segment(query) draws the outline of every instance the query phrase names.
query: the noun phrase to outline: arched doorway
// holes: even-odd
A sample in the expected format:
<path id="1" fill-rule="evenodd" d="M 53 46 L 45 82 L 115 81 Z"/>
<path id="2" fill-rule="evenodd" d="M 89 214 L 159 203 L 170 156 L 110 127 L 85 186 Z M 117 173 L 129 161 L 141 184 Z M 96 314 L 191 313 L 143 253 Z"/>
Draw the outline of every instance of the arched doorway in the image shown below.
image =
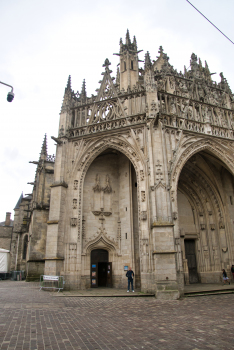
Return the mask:
<path id="1" fill-rule="evenodd" d="M 234 237 L 233 232 L 234 209 L 233 205 L 234 185 L 234 178 L 223 162 L 215 156 L 209 150 L 204 150 L 191 157 L 184 166 L 182 170 L 179 178 L 177 194 L 178 216 L 178 221 L 181 245 L 185 283 L 220 283 L 221 268 L 225 268 L 229 272 L 232 262 Z"/>
<path id="2" fill-rule="evenodd" d="M 101 287 L 112 287 L 112 263 L 108 261 L 108 251 L 103 249 L 96 249 L 91 251 L 91 286 L 92 288 Z"/>
<path id="3" fill-rule="evenodd" d="M 83 205 L 82 209 L 83 221 L 83 228 L 82 237 L 83 251 L 82 264 L 92 266 L 95 253 L 102 257 L 100 250 L 108 251 L 108 259 L 102 262 L 108 263 L 107 267 L 103 266 L 103 273 L 108 272 L 108 267 L 112 268 L 112 286 L 116 288 L 122 288 L 126 286 L 126 276 L 125 268 L 130 267 L 133 269 L 135 274 L 136 288 L 140 288 L 140 251 L 139 244 L 138 197 L 137 178 L 135 170 L 130 160 L 124 154 L 117 150 L 108 148 L 96 157 L 89 167 L 84 180 L 83 193 Z M 90 270 L 89 275 L 96 272 L 98 279 L 95 287 L 107 284 L 104 278 L 102 283 L 100 277 L 101 270 Z M 101 262 L 99 259 L 97 269 L 101 268 Z M 94 287 L 95 281 L 91 279 L 91 286 Z M 91 252 L 98 250 L 98 253 Z"/>

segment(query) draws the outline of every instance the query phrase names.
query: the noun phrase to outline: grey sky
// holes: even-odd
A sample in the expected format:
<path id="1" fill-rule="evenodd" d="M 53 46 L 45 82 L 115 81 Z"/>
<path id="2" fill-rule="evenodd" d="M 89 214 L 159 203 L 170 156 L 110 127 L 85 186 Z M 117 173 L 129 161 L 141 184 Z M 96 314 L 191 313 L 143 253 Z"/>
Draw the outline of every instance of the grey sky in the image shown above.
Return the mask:
<path id="1" fill-rule="evenodd" d="M 234 46 L 214 28 L 184 0 L 108 1 L 40 0 L 0 0 L 0 52 L 0 80 L 14 86 L 15 98 L 11 104 L 6 101 L 8 88 L 0 84 L 0 116 L 1 120 L 0 167 L 0 221 L 4 221 L 5 211 L 12 211 L 22 191 L 26 194 L 32 192 L 32 186 L 26 184 L 34 180 L 35 165 L 29 164 L 29 160 L 38 160 L 44 134 L 48 134 L 48 154 L 55 153 L 54 142 L 49 138 L 57 135 L 60 109 L 68 75 L 71 74 L 72 88 L 76 91 L 81 89 L 82 81 L 85 77 L 88 94 L 94 93 L 100 79 L 104 60 L 108 57 L 112 64 L 113 76 L 115 76 L 118 57 L 111 55 L 119 50 L 119 39 L 125 36 L 128 27 L 131 38 L 136 35 L 138 48 L 144 50 L 138 57 L 143 60 L 145 53 L 149 51 L 152 59 L 156 58 L 160 44 L 170 58 L 170 63 L 179 71 L 189 66 L 190 56 L 193 51 L 204 63 L 206 59 L 212 73 L 218 73 L 212 79 L 219 81 L 219 73 L 223 72 L 234 92 L 234 78 L 232 70 Z M 192 0 L 190 1 L 234 42 L 234 26 L 233 22 L 234 4 L 233 0 Z"/>

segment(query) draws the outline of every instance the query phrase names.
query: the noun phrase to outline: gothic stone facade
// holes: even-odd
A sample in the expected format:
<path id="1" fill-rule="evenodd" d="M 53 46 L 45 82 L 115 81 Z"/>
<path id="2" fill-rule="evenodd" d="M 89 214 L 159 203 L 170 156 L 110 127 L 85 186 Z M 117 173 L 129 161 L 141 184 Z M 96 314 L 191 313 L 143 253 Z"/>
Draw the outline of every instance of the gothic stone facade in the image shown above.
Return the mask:
<path id="1" fill-rule="evenodd" d="M 116 78 L 112 78 L 109 59 L 105 60 L 100 86 L 96 96 L 87 97 L 84 81 L 81 93 L 72 91 L 70 75 L 65 92 L 61 111 L 58 137 L 53 137 L 57 144 L 56 157 L 50 181 L 34 183 L 32 214 L 38 211 L 40 219 L 34 230 L 32 219 L 29 225 L 28 280 L 35 275 L 35 264 L 39 265 L 38 270 L 50 275 L 64 275 L 67 289 L 89 288 L 92 282 L 91 269 L 93 252 L 107 252 L 107 261 L 112 264 L 112 287 L 117 288 L 126 288 L 125 266 L 131 266 L 135 273 L 135 285 L 145 292 L 154 292 L 157 298 L 174 299 L 183 294 L 184 284 L 196 282 L 209 283 L 219 282 L 222 267 L 230 271 L 234 253 L 233 211 L 234 189 L 234 105 L 232 93 L 222 73 L 220 83 L 213 82 L 207 63 L 203 66 L 194 53 L 191 57 L 189 69 L 179 73 L 175 70 L 160 46 L 158 59 L 151 61 L 148 51 L 145 57 L 144 69 L 139 69 L 136 38 L 131 41 L 128 31 L 124 43 L 120 39 L 119 64 Z M 37 202 L 35 193 L 41 191 L 38 186 L 50 194 L 49 211 L 42 208 L 49 196 Z M 46 178 L 46 165 L 41 173 Z"/>

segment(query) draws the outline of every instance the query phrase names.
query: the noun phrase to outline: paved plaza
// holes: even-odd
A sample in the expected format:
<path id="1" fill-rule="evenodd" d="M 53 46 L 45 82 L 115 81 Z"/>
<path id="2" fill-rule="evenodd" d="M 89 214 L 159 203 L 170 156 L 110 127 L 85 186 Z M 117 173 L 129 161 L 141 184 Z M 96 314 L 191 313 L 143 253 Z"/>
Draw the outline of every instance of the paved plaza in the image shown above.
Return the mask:
<path id="1" fill-rule="evenodd" d="M 187 349 L 195 350 L 200 349 L 234 349 L 234 339 L 233 335 L 234 325 L 233 310 L 234 294 L 227 294 L 188 298 L 169 302 L 157 300 L 153 297 L 139 297 L 135 298 L 119 297 L 75 297 L 69 296 L 59 297 L 56 292 L 40 291 L 38 283 L 33 283 L 6 281 L 0 281 L 0 349 L 21 349 L 54 350 L 61 349 L 65 350 L 80 349 Z"/>

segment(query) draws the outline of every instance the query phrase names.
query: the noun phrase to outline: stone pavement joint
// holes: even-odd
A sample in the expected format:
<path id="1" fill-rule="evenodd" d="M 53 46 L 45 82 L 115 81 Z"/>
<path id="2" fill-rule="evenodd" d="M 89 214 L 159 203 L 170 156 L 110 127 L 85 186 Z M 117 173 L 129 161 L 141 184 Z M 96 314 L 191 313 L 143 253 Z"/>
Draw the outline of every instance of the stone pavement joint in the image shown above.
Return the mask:
<path id="1" fill-rule="evenodd" d="M 234 327 L 233 310 L 234 294 L 208 296 L 207 298 L 188 298 L 172 301 L 161 301 L 151 297 L 134 298 L 100 297 L 73 298 L 75 297 L 58 298 L 52 297 L 58 293 L 39 291 L 38 283 L 33 283 L 6 281 L 0 281 L 0 350 L 66 350 L 101 349 L 105 350 L 114 349 L 139 349 L 200 350 L 207 349 L 228 350 L 234 348 L 233 331 Z"/>

